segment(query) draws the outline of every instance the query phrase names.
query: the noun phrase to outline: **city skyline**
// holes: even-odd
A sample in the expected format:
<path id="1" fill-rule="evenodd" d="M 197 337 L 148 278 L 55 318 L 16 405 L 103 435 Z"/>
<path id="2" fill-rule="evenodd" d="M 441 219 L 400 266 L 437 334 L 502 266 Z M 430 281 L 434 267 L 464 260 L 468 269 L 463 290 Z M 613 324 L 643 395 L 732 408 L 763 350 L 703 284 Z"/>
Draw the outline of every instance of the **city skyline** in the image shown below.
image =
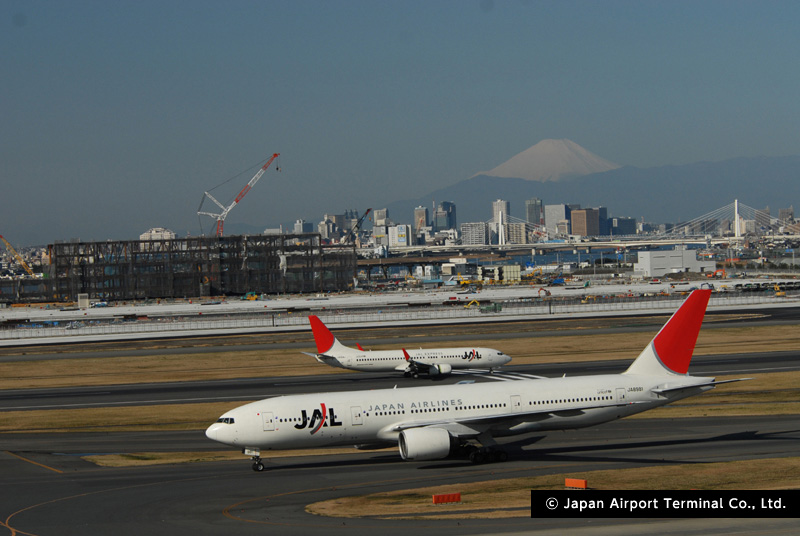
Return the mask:
<path id="1" fill-rule="evenodd" d="M 278 151 L 282 172 L 270 170 L 226 222 L 273 227 L 300 219 L 315 220 L 333 206 L 366 209 L 447 187 L 499 164 L 542 139 L 568 138 L 616 164 L 645 168 L 733 158 L 800 154 L 797 134 L 799 73 L 791 68 L 800 46 L 794 23 L 800 13 L 796 3 L 723 1 L 691 2 L 492 1 L 316 2 L 195 2 L 191 11 L 181 4 L 142 2 L 35 4 L 14 0 L 0 5 L 3 93 L 0 156 L 3 162 L 0 232 L 21 246 L 79 238 L 83 240 L 132 239 L 153 226 L 200 234 L 196 208 L 204 192 L 230 179 L 231 200 L 252 175 L 247 169 Z"/>

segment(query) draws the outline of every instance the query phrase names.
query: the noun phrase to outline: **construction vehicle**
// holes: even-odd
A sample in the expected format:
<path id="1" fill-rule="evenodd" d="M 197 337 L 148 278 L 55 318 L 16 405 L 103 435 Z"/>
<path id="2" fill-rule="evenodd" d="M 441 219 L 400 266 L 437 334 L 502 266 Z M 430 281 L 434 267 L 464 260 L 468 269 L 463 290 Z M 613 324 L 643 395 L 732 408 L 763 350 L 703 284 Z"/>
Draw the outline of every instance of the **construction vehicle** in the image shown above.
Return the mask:
<path id="1" fill-rule="evenodd" d="M 778 284 L 774 285 L 775 296 L 778 297 L 784 297 L 786 296 L 786 292 L 782 290 Z"/>
<path id="2" fill-rule="evenodd" d="M 8 251 L 15 257 L 17 261 L 32 278 L 35 274 L 22 257 L 2 235 L 0 235 L 0 239 L 5 245 Z"/>
<path id="3" fill-rule="evenodd" d="M 229 213 L 244 197 L 258 181 L 268 168 L 271 163 L 281 154 L 275 152 L 251 179 L 245 187 L 240 192 L 231 204 L 226 207 L 215 198 L 207 191 L 204 194 L 197 212 L 198 216 L 206 215 L 216 219 L 215 233 L 217 237 L 222 237 L 223 231 L 224 221 Z M 200 211 L 206 198 L 210 199 L 214 203 L 223 211 L 219 213 Z M 280 167 L 276 166 L 276 170 L 280 172 Z"/>
<path id="4" fill-rule="evenodd" d="M 708 278 L 713 278 L 718 277 L 721 273 L 721 278 L 726 278 L 726 273 L 724 269 L 718 269 L 714 271 L 714 272 L 707 275 Z"/>

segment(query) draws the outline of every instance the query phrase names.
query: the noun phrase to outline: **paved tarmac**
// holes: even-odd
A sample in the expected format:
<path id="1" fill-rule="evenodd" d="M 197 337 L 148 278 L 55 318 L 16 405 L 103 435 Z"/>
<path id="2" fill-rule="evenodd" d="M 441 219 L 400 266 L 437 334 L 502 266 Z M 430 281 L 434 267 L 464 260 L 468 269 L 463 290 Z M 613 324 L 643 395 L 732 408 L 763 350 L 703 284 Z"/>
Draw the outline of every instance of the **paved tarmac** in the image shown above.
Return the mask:
<path id="1" fill-rule="evenodd" d="M 307 534 L 313 531 L 353 535 L 436 534 L 588 534 L 730 534 L 790 534 L 796 532 L 797 520 L 591 520 L 510 518 L 494 520 L 434 520 L 424 516 L 415 520 L 380 519 L 370 513 L 361 519 L 317 517 L 305 512 L 305 505 L 321 500 L 383 491 L 504 478 L 647 466 L 796 456 L 800 449 L 800 415 L 678 419 L 627 419 L 581 430 L 509 438 L 503 442 L 512 457 L 508 463 L 476 466 L 460 460 L 403 463 L 396 452 L 363 452 L 356 454 L 268 459 L 265 473 L 254 473 L 246 456 L 241 461 L 102 469 L 81 459 L 84 454 L 153 451 L 195 452 L 220 450 L 221 446 L 207 440 L 201 431 L 72 433 L 62 434 L 29 433 L 0 435 L 0 534 L 54 535 L 89 534 L 138 535 L 227 534 Z M 91 407 L 99 405 L 136 405 L 174 401 L 193 402 L 230 397 L 249 399 L 299 392 L 425 385 L 431 380 L 411 380 L 389 374 L 343 374 L 288 378 L 249 378 L 209 382 L 11 391 L 0 392 L 0 412 L 33 407 Z M 694 357 L 691 373 L 697 375 L 731 374 L 745 376 L 800 368 L 800 351 Z M 631 363 L 626 361 L 506 367 L 501 374 L 472 376 L 452 375 L 444 381 L 503 381 L 528 375 L 554 376 L 619 372 Z"/>
<path id="2" fill-rule="evenodd" d="M 8 390 L 0 390 L 0 411 L 44 409 L 68 409 L 116 406 L 134 406 L 164 404 L 231 401 L 235 400 L 248 401 L 283 395 L 325 391 L 330 392 L 430 385 L 434 381 L 445 385 L 463 381 L 510 381 L 542 376 L 549 377 L 620 373 L 632 363 L 631 359 L 608 361 L 506 366 L 492 373 L 484 370 L 460 371 L 440 380 L 404 378 L 400 373 L 350 373 L 287 377 L 261 377 L 206 381 L 135 384 L 109 386 Z M 748 377 L 753 374 L 800 370 L 800 350 L 795 351 L 743 354 L 694 356 L 690 370 L 693 375 L 712 376 L 737 374 Z"/>
<path id="3" fill-rule="evenodd" d="M 172 444 L 181 450 L 217 449 L 198 432 L 75 434 L 29 434 L 25 437 L 3 437 L 4 451 L 0 452 L 0 470 L 5 484 L 0 489 L 0 527 L 6 526 L 10 534 L 47 535 L 112 534 L 116 536 L 204 534 L 307 534 L 313 532 L 358 535 L 454 534 L 514 534 L 582 529 L 610 531 L 619 534 L 651 534 L 655 533 L 696 534 L 700 524 L 673 520 L 613 520 L 530 519 L 526 508 L 523 517 L 492 520 L 433 520 L 424 515 L 414 520 L 380 519 L 376 512 L 364 512 L 365 517 L 356 519 L 313 516 L 305 511 L 306 505 L 322 500 L 385 491 L 495 479 L 634 467 L 796 456 L 800 442 L 800 416 L 669 419 L 628 419 L 582 430 L 524 436 L 505 443 L 512 459 L 504 464 L 475 465 L 459 460 L 404 462 L 394 453 L 365 452 L 356 454 L 270 459 L 265 473 L 254 473 L 245 457 L 241 461 L 124 468 L 99 468 L 80 459 L 78 453 L 138 449 L 149 444 Z M 740 519 L 734 527 L 742 534 L 762 534 L 766 526 L 788 535 L 798 520 L 760 522 Z M 711 534 L 731 525 L 708 525 Z M 430 508 L 431 513 L 446 511 L 444 506 Z"/>

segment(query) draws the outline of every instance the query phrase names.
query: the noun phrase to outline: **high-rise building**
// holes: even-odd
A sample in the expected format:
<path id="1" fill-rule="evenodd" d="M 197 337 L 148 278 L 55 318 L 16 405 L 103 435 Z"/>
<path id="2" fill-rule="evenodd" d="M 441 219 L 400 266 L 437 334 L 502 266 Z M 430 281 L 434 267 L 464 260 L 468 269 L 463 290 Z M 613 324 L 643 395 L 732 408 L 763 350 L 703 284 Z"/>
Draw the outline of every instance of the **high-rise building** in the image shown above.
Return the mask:
<path id="1" fill-rule="evenodd" d="M 297 219 L 294 225 L 294 234 L 300 234 L 309 233 L 313 232 L 313 224 L 302 219 Z"/>
<path id="2" fill-rule="evenodd" d="M 461 241 L 463 245 L 485 245 L 488 243 L 489 231 L 487 223 L 483 222 L 471 222 L 469 223 L 462 223 L 460 227 L 461 233 Z"/>
<path id="3" fill-rule="evenodd" d="M 542 225 L 544 217 L 542 200 L 538 198 L 533 198 L 525 201 L 525 211 L 526 221 L 533 224 Z"/>
<path id="4" fill-rule="evenodd" d="M 510 203 L 504 200 L 498 199 L 492 203 L 492 218 L 495 223 L 507 223 L 510 212 Z"/>
<path id="5" fill-rule="evenodd" d="M 389 221 L 388 209 L 384 208 L 385 209 L 377 209 L 373 211 L 374 217 L 374 226 L 384 226 L 389 225 Z"/>
<path id="6" fill-rule="evenodd" d="M 496 243 L 503 245 L 508 242 L 507 237 L 507 225 L 509 220 L 510 210 L 510 202 L 499 199 L 492 203 L 492 219 L 491 230 L 494 234 L 496 238 Z M 495 243 L 495 238 L 493 238 L 491 243 Z"/>
<path id="7" fill-rule="evenodd" d="M 506 236 L 504 241 L 508 244 L 528 244 L 526 227 L 526 223 L 522 222 L 518 222 L 516 223 L 509 223 L 505 224 L 505 230 Z"/>
<path id="8" fill-rule="evenodd" d="M 599 215 L 599 235 L 603 236 L 607 236 L 611 234 L 611 222 L 608 216 L 608 211 L 607 207 L 602 207 L 597 207 Z"/>
<path id="9" fill-rule="evenodd" d="M 636 219 L 624 217 L 620 218 L 612 218 L 612 232 L 613 236 L 617 236 L 632 235 L 636 234 L 637 224 Z M 730 228 L 730 222 L 728 222 L 728 228 Z"/>
<path id="10" fill-rule="evenodd" d="M 388 228 L 389 247 L 404 247 L 412 245 L 411 243 L 412 237 L 410 225 L 401 224 L 401 225 L 392 226 Z"/>
<path id="11" fill-rule="evenodd" d="M 545 205 L 544 210 L 545 226 L 551 238 L 557 236 L 559 233 L 559 223 L 563 221 L 569 222 L 571 209 L 570 207 L 564 204 L 559 204 L 557 205 Z M 566 234 L 570 233 L 568 229 Z"/>
<path id="12" fill-rule="evenodd" d="M 571 211 L 571 234 L 582 236 L 595 236 L 599 235 L 599 209 L 580 209 Z"/>
<path id="13" fill-rule="evenodd" d="M 415 233 L 419 233 L 421 229 L 429 225 L 429 217 L 428 208 L 423 206 L 419 206 L 414 209 L 414 215 L 413 226 Z"/>
<path id="14" fill-rule="evenodd" d="M 443 201 L 438 206 L 434 214 L 434 219 L 433 224 L 434 230 L 455 229 L 457 224 L 456 219 L 456 206 L 453 202 Z"/>
<path id="15" fill-rule="evenodd" d="M 794 221 L 794 215 L 793 206 L 788 207 L 790 208 L 779 209 L 778 218 L 783 222 L 790 222 Z"/>

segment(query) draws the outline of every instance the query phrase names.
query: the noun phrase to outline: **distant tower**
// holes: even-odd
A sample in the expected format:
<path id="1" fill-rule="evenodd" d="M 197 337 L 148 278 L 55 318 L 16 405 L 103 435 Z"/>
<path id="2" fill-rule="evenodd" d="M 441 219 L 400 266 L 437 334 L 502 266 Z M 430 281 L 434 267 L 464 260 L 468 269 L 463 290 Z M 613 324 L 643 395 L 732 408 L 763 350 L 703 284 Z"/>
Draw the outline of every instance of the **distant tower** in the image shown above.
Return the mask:
<path id="1" fill-rule="evenodd" d="M 433 225 L 436 230 L 455 229 L 457 224 L 456 219 L 456 206 L 453 202 L 443 201 L 438 206 L 434 214 L 434 218 Z"/>
<path id="2" fill-rule="evenodd" d="M 525 209 L 526 221 L 533 224 L 541 225 L 543 221 L 543 204 L 541 199 L 537 198 L 533 198 L 525 201 Z"/>
<path id="3" fill-rule="evenodd" d="M 414 209 L 414 215 L 413 226 L 416 233 L 420 232 L 421 228 L 429 226 L 429 215 L 427 207 L 419 206 Z"/>
<path id="4" fill-rule="evenodd" d="M 506 229 L 506 225 L 508 221 L 510 209 L 510 202 L 499 199 L 492 203 L 492 210 L 493 214 L 492 221 L 492 230 L 497 234 L 499 245 L 504 245 L 506 241 L 505 239 L 507 234 Z"/>

